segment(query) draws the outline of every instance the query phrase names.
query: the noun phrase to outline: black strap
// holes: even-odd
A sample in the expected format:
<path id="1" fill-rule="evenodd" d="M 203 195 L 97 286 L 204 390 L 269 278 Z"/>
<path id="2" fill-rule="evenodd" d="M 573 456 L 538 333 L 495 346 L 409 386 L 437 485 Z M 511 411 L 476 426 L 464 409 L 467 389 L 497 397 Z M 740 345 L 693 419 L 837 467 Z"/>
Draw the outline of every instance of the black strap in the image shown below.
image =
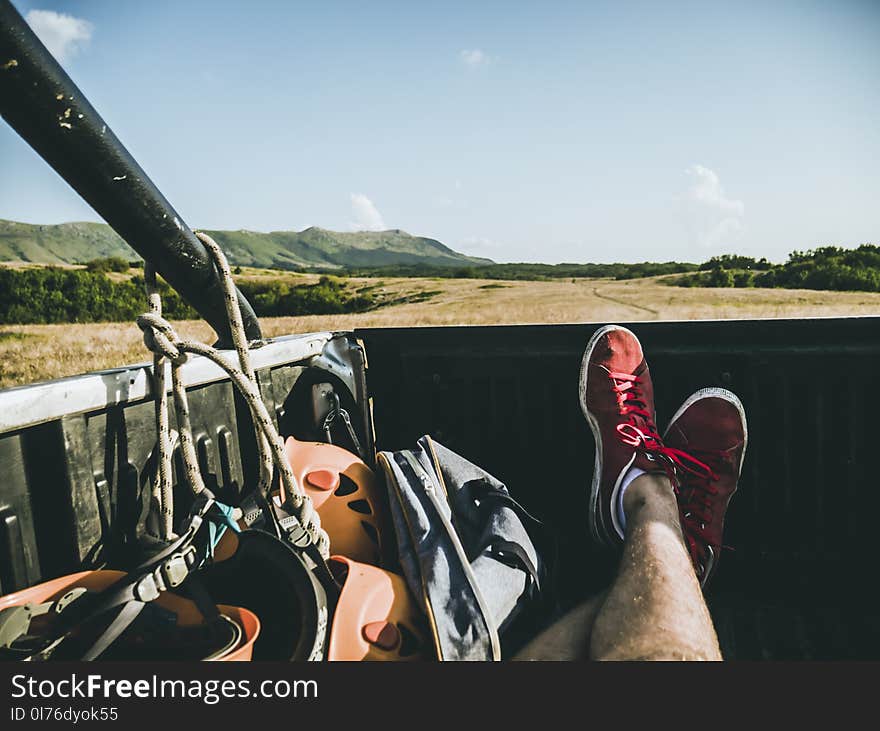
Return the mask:
<path id="1" fill-rule="evenodd" d="M 185 534 L 183 538 L 175 542 L 146 565 L 139 568 L 122 577 L 108 588 L 98 593 L 87 593 L 75 601 L 63 612 L 58 616 L 59 621 L 57 625 L 59 633 L 66 633 L 75 625 L 89 621 L 119 606 L 132 602 L 147 603 L 156 599 L 163 592 L 182 584 L 190 573 L 199 563 L 196 549 L 191 544 L 193 535 Z"/>
<path id="2" fill-rule="evenodd" d="M 119 607 L 117 615 L 81 659 L 86 660 L 95 659 L 109 647 L 136 618 L 147 604 L 159 597 L 162 592 L 181 585 L 201 563 L 205 555 L 194 546 L 212 510 L 217 510 L 210 492 L 192 516 L 188 528 L 179 538 L 135 569 L 101 592 L 87 593 L 75 600 L 62 612 L 58 614 L 50 644 L 56 643 L 76 626 L 93 620 Z M 218 612 L 212 602 L 213 613 Z"/>
<path id="3" fill-rule="evenodd" d="M 496 552 L 513 555 L 518 559 L 520 567 L 531 577 L 532 581 L 531 589 L 540 593 L 541 588 L 541 574 L 529 555 L 520 543 L 500 539 L 495 539 L 482 548 L 480 552 L 488 548 Z M 497 487 L 488 482 L 481 482 L 480 500 L 499 503 L 511 509 L 521 518 L 532 524 L 533 528 L 539 528 L 541 533 L 546 533 L 546 527 L 543 522 L 533 516 L 505 490 Z"/>
<path id="4" fill-rule="evenodd" d="M 490 549 L 495 557 L 504 562 L 515 567 L 523 569 L 531 579 L 532 587 L 540 593 L 541 577 L 537 568 L 524 548 L 518 543 L 500 539 L 495 539 L 486 547 Z M 515 557 L 518 561 L 518 566 L 512 563 L 504 561 L 504 558 L 509 555 Z"/>
<path id="5" fill-rule="evenodd" d="M 538 527 L 544 528 L 543 522 L 533 516 L 505 490 L 496 487 L 487 482 L 479 482 L 480 489 L 480 500 L 490 500 L 501 503 L 510 508 L 520 516 Z"/>
<path id="6" fill-rule="evenodd" d="M 89 650 L 84 653 L 81 659 L 85 661 L 92 661 L 101 655 L 130 625 L 145 607 L 145 603 L 137 601 L 131 601 L 125 604 L 106 630 L 101 634 Z"/>
<path id="7" fill-rule="evenodd" d="M 82 657 L 83 661 L 95 660 L 123 633 L 140 614 L 143 609 L 147 606 L 146 602 L 134 599 L 126 602 L 112 622 L 91 647 Z M 197 608 L 206 620 L 214 619 L 220 614 L 219 610 L 196 573 L 190 574 L 182 586 L 187 597 L 195 603 Z"/>

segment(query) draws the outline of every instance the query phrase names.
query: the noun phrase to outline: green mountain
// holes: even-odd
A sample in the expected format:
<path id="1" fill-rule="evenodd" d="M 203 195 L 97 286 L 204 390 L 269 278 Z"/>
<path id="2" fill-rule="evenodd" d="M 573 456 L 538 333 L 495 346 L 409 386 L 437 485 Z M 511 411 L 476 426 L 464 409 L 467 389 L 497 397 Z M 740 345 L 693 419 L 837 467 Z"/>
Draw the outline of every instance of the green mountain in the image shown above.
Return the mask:
<path id="1" fill-rule="evenodd" d="M 454 251 L 437 240 L 411 235 L 398 229 L 376 232 L 338 232 L 312 227 L 300 232 L 288 231 L 265 233 L 249 231 L 207 231 L 223 248 L 232 264 L 265 268 L 294 269 L 364 267 L 396 265 L 469 266 L 491 264 L 491 260 L 467 256 Z M 52 225 L 34 225 L 0 219 L 0 261 L 30 262 L 51 264 L 78 263 L 109 256 L 120 256 L 130 260 L 139 259 L 138 255 L 106 224 L 81 222 Z"/>

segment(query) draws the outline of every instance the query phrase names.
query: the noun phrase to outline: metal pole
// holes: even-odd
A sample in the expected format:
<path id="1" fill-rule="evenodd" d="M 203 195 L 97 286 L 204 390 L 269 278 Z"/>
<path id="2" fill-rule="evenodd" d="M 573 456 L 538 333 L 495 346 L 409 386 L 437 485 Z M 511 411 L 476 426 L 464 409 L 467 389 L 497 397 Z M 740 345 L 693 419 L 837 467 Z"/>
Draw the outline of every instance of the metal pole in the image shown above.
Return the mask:
<path id="1" fill-rule="evenodd" d="M 217 332 L 223 345 L 231 343 L 222 291 L 212 262 L 205 248 L 18 13 L 8 0 L 0 0 L 0 112 L 5 120 L 93 207 L 122 238 L 159 272 Z M 247 336 L 251 340 L 261 339 L 260 323 L 247 300 L 238 292 Z"/>

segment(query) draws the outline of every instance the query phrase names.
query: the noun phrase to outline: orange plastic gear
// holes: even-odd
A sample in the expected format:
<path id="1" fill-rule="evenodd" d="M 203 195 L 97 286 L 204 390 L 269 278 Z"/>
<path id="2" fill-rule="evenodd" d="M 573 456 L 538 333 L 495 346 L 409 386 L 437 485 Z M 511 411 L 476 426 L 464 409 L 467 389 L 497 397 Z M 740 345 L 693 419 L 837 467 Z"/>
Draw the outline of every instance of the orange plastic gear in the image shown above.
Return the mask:
<path id="1" fill-rule="evenodd" d="M 76 588 L 83 588 L 95 592 L 102 591 L 124 576 L 124 572 L 112 570 L 95 570 L 62 576 L 0 598 L 0 610 L 30 603 L 37 604 L 57 601 Z M 220 613 L 237 624 L 243 633 L 236 646 L 224 653 L 209 659 L 224 661 L 247 661 L 252 659 L 253 645 L 260 632 L 260 621 L 254 613 L 242 607 L 218 605 Z M 200 624 L 206 620 L 193 601 L 169 592 L 164 592 L 154 601 L 157 605 L 174 613 L 177 618 L 177 625 L 182 627 Z"/>
<path id="2" fill-rule="evenodd" d="M 403 661 L 428 660 L 434 657 L 433 646 L 424 629 L 424 618 L 404 579 L 396 574 L 340 556 L 333 556 L 330 560 L 331 569 L 344 582 L 331 625 L 327 659 L 333 661 Z"/>
<path id="3" fill-rule="evenodd" d="M 332 552 L 360 562 L 377 566 L 381 564 L 383 554 L 382 535 L 386 518 L 385 501 L 373 471 L 357 456 L 339 446 L 317 442 L 304 442 L 289 436 L 285 443 L 285 452 L 297 480 L 310 497 L 328 535 Z"/>

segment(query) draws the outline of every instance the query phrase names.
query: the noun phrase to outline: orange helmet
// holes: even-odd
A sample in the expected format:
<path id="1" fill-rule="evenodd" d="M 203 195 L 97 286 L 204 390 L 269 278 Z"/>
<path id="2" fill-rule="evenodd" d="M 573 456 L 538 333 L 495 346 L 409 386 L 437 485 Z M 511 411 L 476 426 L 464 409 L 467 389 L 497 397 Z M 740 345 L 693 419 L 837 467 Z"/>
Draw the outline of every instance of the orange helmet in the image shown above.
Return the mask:
<path id="1" fill-rule="evenodd" d="M 162 591 L 149 605 L 153 615 L 145 621 L 142 615 L 100 653 L 101 659 L 136 660 L 184 659 L 197 660 L 251 660 L 254 643 L 260 631 L 260 622 L 255 614 L 241 607 L 218 605 L 219 614 L 212 619 L 206 618 L 193 601 L 168 591 Z M 0 598 L 0 657 L 7 659 L 79 659 L 92 647 L 108 626 L 108 612 L 92 617 L 72 626 L 59 638 L 54 625 L 86 595 L 111 594 L 126 576 L 125 572 L 109 570 L 81 572 L 60 577 Z"/>
<path id="2" fill-rule="evenodd" d="M 341 661 L 395 661 L 432 659 L 436 656 L 424 625 L 424 618 L 404 579 L 396 574 L 340 556 L 330 558 L 330 566 L 342 586 L 331 626 L 327 659 Z"/>
<path id="3" fill-rule="evenodd" d="M 328 535 L 333 552 L 363 563 L 378 565 L 382 562 L 383 503 L 383 497 L 373 472 L 363 461 L 350 452 L 336 445 L 314 442 L 303 442 L 289 436 L 285 443 L 285 452 L 297 480 L 310 497 Z M 281 500 L 286 499 L 282 491 Z"/>

